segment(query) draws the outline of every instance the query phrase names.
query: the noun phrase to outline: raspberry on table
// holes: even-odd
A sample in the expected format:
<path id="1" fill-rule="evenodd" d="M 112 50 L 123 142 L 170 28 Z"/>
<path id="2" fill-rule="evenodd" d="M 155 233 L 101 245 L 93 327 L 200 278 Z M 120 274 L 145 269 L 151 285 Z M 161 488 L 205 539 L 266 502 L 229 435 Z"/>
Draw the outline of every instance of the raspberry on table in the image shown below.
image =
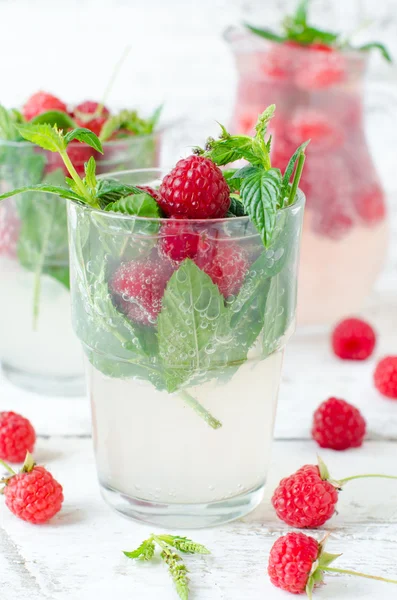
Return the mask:
<path id="1" fill-rule="evenodd" d="M 110 111 L 104 106 L 103 106 L 99 115 L 96 114 L 100 106 L 98 102 L 88 100 L 81 103 L 74 108 L 74 117 L 78 126 L 87 128 L 94 132 L 99 137 L 102 128 L 107 119 L 110 115 Z M 89 117 L 93 114 L 93 118 Z"/>
<path id="2" fill-rule="evenodd" d="M 13 463 L 24 462 L 27 452 L 32 452 L 35 444 L 36 438 L 35 431 L 29 420 L 18 414 L 10 411 L 11 412 L 0 412 L 0 459 Z"/>
<path id="3" fill-rule="evenodd" d="M 24 117 L 29 121 L 35 117 L 45 112 L 52 110 L 67 112 L 67 108 L 66 104 L 56 97 L 46 92 L 41 91 L 32 95 L 25 104 L 22 110 Z"/>
<path id="4" fill-rule="evenodd" d="M 62 487 L 54 478 L 49 471 L 42 466 L 37 466 L 34 461 L 32 455 L 28 452 L 25 459 L 24 465 L 19 473 L 15 473 L 4 461 L 1 465 L 6 468 L 9 473 L 0 481 L 3 485 L 2 493 L 5 497 L 5 502 L 10 511 L 19 518 L 33 524 L 42 524 L 47 522 L 60 511 L 63 501 L 63 492 Z"/>
<path id="5" fill-rule="evenodd" d="M 160 254 L 170 259 L 173 263 L 178 264 L 187 258 L 195 259 L 197 252 L 200 238 L 198 233 L 194 229 L 191 223 L 187 220 L 180 218 L 169 218 L 162 226 L 160 231 L 159 250 Z"/>
<path id="6" fill-rule="evenodd" d="M 268 565 L 268 572 L 271 582 L 277 587 L 294 594 L 304 593 L 314 564 L 318 559 L 320 552 L 320 545 L 314 538 L 300 533 L 289 533 L 279 538 L 274 544 L 270 553 Z"/>
<path id="7" fill-rule="evenodd" d="M 279 518 L 290 526 L 298 528 L 311 528 L 320 527 L 334 515 L 338 497 L 338 492 L 334 485 L 321 477 L 319 467 L 315 465 L 305 465 L 292 475 L 281 480 L 272 497 L 272 504 Z"/>
<path id="8" fill-rule="evenodd" d="M 343 450 L 354 447 L 358 447 L 362 445 L 366 431 L 366 423 L 359 410 L 347 402 L 343 400 L 331 397 L 320 405 L 315 412 L 313 417 L 312 436 L 315 441 L 322 447 L 337 450 Z"/>
<path id="9" fill-rule="evenodd" d="M 374 374 L 374 380 L 375 386 L 380 393 L 385 396 L 392 399 L 397 399 L 397 356 L 387 356 L 380 361 L 377 365 Z"/>
<path id="10" fill-rule="evenodd" d="M 227 298 L 238 293 L 243 283 L 249 268 L 249 261 L 245 250 L 238 244 L 231 240 L 224 239 L 220 240 L 204 238 L 201 238 L 198 246 L 197 255 L 195 262 L 212 280 L 218 287 L 223 296 Z"/>
<path id="11" fill-rule="evenodd" d="M 110 288 L 115 302 L 125 315 L 134 322 L 146 325 L 154 325 L 161 310 L 163 297 L 166 285 L 172 274 L 173 269 L 170 261 L 155 256 L 139 260 L 135 260 L 124 263 L 117 269 L 110 282 Z"/>
<path id="12" fill-rule="evenodd" d="M 160 187 L 160 198 L 159 203 L 166 216 L 182 216 L 186 218 L 195 219 L 224 218 L 230 205 L 230 191 L 227 183 L 219 167 L 208 158 L 200 156 L 193 155 L 187 158 L 180 160 L 172 171 L 164 177 Z"/>
<path id="13" fill-rule="evenodd" d="M 371 356 L 374 350 L 376 342 L 376 335 L 370 324 L 358 318 L 348 318 L 337 324 L 332 334 L 332 347 L 335 355 L 344 360 L 365 360 Z"/>

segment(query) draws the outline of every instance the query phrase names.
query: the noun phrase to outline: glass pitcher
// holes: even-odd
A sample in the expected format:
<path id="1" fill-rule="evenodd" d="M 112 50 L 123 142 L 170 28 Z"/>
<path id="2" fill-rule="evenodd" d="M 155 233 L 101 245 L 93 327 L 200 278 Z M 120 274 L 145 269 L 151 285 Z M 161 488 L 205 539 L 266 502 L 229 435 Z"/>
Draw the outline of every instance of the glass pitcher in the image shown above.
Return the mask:
<path id="1" fill-rule="evenodd" d="M 271 102 L 278 106 L 272 125 L 273 142 L 272 151 L 273 165 L 284 170 L 292 153 L 301 143 L 310 138 L 301 188 L 307 196 L 301 254 L 298 311 L 298 324 L 308 326 L 328 325 L 345 316 L 359 311 L 372 288 L 385 260 L 388 244 L 388 222 L 384 192 L 371 156 L 364 129 L 364 82 L 367 66 L 367 55 L 362 52 L 337 52 L 323 46 L 304 47 L 290 42 L 280 44 L 263 39 L 244 31 L 230 30 L 225 36 L 232 46 L 239 76 L 237 94 L 231 128 L 234 133 L 248 133 L 252 131 L 259 113 Z"/>

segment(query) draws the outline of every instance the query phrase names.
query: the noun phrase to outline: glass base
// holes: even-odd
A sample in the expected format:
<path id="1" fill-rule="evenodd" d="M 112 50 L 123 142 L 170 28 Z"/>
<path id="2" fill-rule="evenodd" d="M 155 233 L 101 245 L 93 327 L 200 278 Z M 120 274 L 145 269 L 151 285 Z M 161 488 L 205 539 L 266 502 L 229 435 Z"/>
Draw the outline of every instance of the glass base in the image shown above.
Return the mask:
<path id="1" fill-rule="evenodd" d="M 5 376 L 10 382 L 19 387 L 29 391 L 44 395 L 53 396 L 63 396 L 68 397 L 77 396 L 81 396 L 85 394 L 85 385 L 84 376 L 58 377 L 46 377 L 42 375 L 34 374 L 22 371 L 3 362 L 1 366 Z"/>
<path id="2" fill-rule="evenodd" d="M 197 504 L 174 504 L 154 503 L 137 498 L 131 497 L 110 487 L 100 483 L 101 494 L 105 500 L 113 509 L 127 517 L 141 522 L 153 524 L 160 527 L 183 529 L 203 528 L 217 526 L 241 518 L 255 509 L 261 502 L 264 492 L 264 485 L 243 494 L 224 500 L 211 503 Z"/>

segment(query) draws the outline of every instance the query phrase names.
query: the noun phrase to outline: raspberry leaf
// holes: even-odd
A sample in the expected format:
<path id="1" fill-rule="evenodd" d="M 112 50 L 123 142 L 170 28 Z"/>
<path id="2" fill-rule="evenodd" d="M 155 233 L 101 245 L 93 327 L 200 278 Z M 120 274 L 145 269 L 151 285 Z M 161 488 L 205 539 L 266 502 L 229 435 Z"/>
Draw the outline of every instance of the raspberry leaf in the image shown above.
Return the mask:
<path id="1" fill-rule="evenodd" d="M 67 133 L 64 138 L 66 145 L 75 140 L 85 143 L 97 151 L 103 154 L 103 150 L 101 141 L 99 139 L 93 132 L 86 128 L 78 127 Z"/>
<path id="2" fill-rule="evenodd" d="M 253 222 L 259 233 L 265 247 L 269 247 L 274 231 L 282 184 L 281 179 L 281 174 L 279 170 L 272 168 L 266 171 L 262 169 L 253 167 L 251 170 L 247 170 L 242 181 L 240 193 L 242 202 L 245 210 Z"/>
<path id="3" fill-rule="evenodd" d="M 72 118 L 66 113 L 61 111 L 52 110 L 40 114 L 33 118 L 29 123 L 36 124 L 47 124 L 51 126 L 57 126 L 59 129 L 66 130 L 70 128 L 74 128 L 76 125 Z"/>
<path id="4" fill-rule="evenodd" d="M 67 144 L 61 130 L 59 130 L 56 126 L 52 127 L 47 124 L 30 124 L 18 125 L 18 131 L 23 138 L 37 145 L 42 148 L 51 152 L 59 152 L 61 153 L 66 150 Z"/>

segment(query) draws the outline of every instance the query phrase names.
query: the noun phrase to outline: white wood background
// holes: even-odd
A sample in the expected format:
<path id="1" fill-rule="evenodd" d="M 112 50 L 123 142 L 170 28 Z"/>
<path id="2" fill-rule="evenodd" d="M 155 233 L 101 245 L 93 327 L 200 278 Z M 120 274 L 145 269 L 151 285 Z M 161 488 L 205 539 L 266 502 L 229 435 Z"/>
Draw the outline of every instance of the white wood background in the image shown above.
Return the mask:
<path id="1" fill-rule="evenodd" d="M 170 137 L 164 160 L 168 163 L 214 131 L 213 120 L 229 120 L 236 78 L 230 53 L 220 36 L 226 25 L 260 15 L 262 22 L 275 23 L 281 10 L 294 2 L 261 0 L 96 0 L 0 0 L 0 103 L 18 106 L 30 92 L 44 87 L 70 100 L 101 96 L 109 72 L 126 45 L 131 44 L 133 49 L 109 100 L 115 105 L 137 105 L 147 110 L 165 100 L 167 120 L 185 115 L 185 123 Z M 369 424 L 369 436 L 363 448 L 345 453 L 320 452 L 337 478 L 371 470 L 397 474 L 397 402 L 384 399 L 373 389 L 372 374 L 376 360 L 386 353 L 397 353 L 397 242 L 397 218 L 395 174 L 396 73 L 374 60 L 369 91 L 369 135 L 390 197 L 393 240 L 389 261 L 365 312 L 381 336 L 374 358 L 363 364 L 341 363 L 330 354 L 327 334 L 297 335 L 288 347 L 282 383 L 271 472 L 265 500 L 255 512 L 244 520 L 220 528 L 186 533 L 211 548 L 212 556 L 190 558 L 192 600 L 279 600 L 288 596 L 272 587 L 265 573 L 269 548 L 286 527 L 276 519 L 268 499 L 280 479 L 305 463 L 314 462 L 317 449 L 309 437 L 312 410 L 329 395 L 344 397 L 361 408 Z M 23 392 L 0 379 L 0 410 L 13 409 L 31 418 L 39 434 L 36 455 L 64 485 L 65 503 L 62 511 L 49 526 L 33 527 L 16 519 L 0 504 L 0 595 L 3 600 L 106 600 L 111 596 L 120 600 L 175 600 L 176 596 L 165 569 L 160 565 L 137 565 L 122 556 L 121 550 L 135 548 L 150 531 L 111 512 L 99 496 L 90 437 L 89 407 L 86 399 L 44 398 Z M 368 480 L 350 483 L 340 495 L 339 512 L 330 522 L 330 552 L 343 552 L 339 566 L 397 578 L 397 482 Z M 319 0 L 315 4 L 316 17 L 348 29 L 361 18 L 376 18 L 370 37 L 387 38 L 397 54 L 397 0 L 350 0 L 346 2 Z M 329 575 L 326 585 L 316 592 L 318 599 L 375 600 L 396 598 L 396 589 L 385 584 Z"/>

